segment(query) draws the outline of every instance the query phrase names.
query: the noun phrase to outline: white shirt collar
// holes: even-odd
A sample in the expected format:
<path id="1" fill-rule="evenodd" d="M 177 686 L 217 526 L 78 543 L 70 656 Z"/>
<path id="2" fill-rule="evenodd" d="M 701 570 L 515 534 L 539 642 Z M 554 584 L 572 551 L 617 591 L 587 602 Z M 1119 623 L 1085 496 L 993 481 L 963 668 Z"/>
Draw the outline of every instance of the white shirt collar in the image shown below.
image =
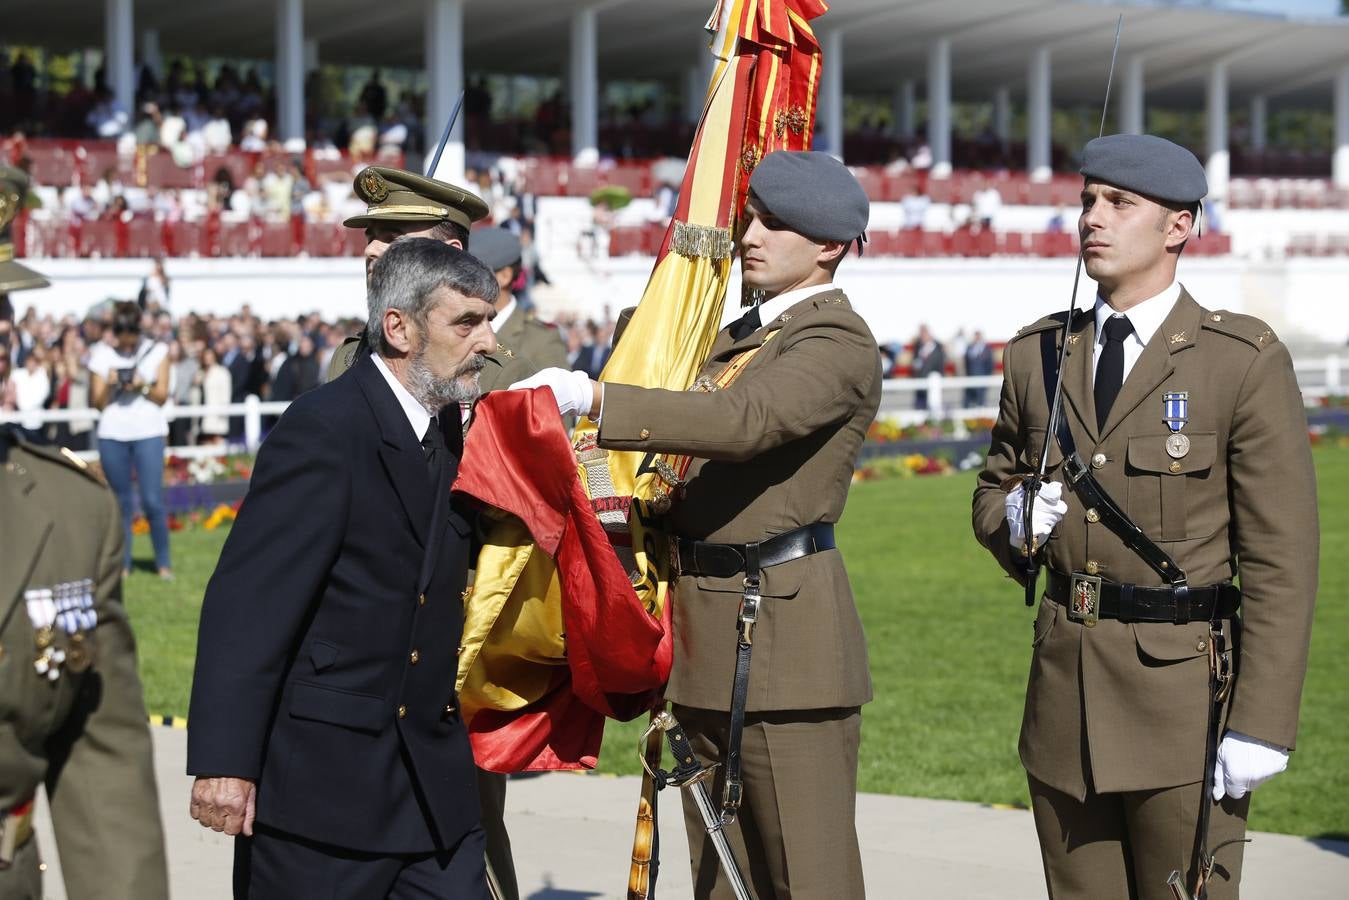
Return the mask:
<path id="1" fill-rule="evenodd" d="M 512 297 L 507 305 L 498 311 L 492 322 L 493 330 L 499 332 L 516 309 L 518 304 L 516 298 Z"/>
<path id="2" fill-rule="evenodd" d="M 408 419 L 417 440 L 421 441 L 425 436 L 432 416 L 421 403 L 413 397 L 407 389 L 392 372 L 385 361 L 377 354 L 372 354 L 374 364 L 389 385 L 395 397 Z"/>
<path id="3" fill-rule="evenodd" d="M 760 318 L 761 325 L 766 325 L 775 320 L 790 307 L 811 296 L 834 289 L 832 281 L 824 284 L 814 285 L 787 291 L 759 304 Z"/>
<path id="4" fill-rule="evenodd" d="M 1145 346 L 1162 325 L 1180 296 L 1181 286 L 1179 282 L 1174 280 L 1169 286 L 1159 293 L 1135 305 L 1124 314 L 1130 321 L 1134 329 L 1132 337 L 1141 345 Z M 1104 299 L 1098 295 L 1095 308 L 1096 333 L 1098 345 L 1104 340 L 1104 327 L 1106 320 L 1116 313 Z"/>

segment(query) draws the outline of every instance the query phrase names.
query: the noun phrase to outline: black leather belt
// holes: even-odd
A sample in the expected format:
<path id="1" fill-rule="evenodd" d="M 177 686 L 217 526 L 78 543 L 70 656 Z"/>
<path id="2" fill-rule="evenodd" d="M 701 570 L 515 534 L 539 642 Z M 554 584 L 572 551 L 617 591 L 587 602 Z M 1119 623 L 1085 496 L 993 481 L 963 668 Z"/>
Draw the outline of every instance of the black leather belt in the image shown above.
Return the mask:
<path id="1" fill-rule="evenodd" d="M 1186 602 L 1177 603 L 1177 592 L 1171 587 L 1121 584 L 1099 580 L 1094 618 L 1128 621 L 1185 624 L 1196 621 L 1208 621 L 1233 617 L 1240 607 L 1241 590 L 1230 582 L 1198 587 L 1188 587 Z M 1074 608 L 1073 586 L 1075 577 L 1049 569 L 1045 596 L 1068 608 L 1071 619 Z"/>
<path id="2" fill-rule="evenodd" d="M 677 555 L 676 566 L 679 575 L 730 577 L 746 571 L 747 557 L 747 544 L 722 544 L 676 537 L 674 544 Z M 797 528 L 766 540 L 757 544 L 759 569 L 767 568 L 818 552 L 835 548 L 834 527 L 832 523 L 816 523 Z"/>

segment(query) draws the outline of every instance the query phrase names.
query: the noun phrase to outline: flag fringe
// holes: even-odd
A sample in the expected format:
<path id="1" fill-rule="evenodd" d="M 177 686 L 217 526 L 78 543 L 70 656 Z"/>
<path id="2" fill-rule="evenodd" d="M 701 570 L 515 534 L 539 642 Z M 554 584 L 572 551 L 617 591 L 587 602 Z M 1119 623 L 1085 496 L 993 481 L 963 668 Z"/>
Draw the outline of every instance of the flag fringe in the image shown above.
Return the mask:
<path id="1" fill-rule="evenodd" d="M 681 256 L 688 258 L 730 259 L 734 250 L 734 243 L 729 229 L 723 227 L 699 225 L 676 221 L 674 232 L 671 242 L 671 249 Z"/>

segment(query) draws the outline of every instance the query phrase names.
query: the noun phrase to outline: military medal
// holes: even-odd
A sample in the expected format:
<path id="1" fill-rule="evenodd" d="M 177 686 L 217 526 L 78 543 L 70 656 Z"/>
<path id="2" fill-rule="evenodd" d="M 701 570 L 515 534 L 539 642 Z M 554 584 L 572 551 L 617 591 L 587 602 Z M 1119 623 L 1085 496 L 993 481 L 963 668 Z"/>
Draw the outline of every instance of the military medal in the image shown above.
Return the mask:
<path id="1" fill-rule="evenodd" d="M 1181 432 L 1188 421 L 1188 405 L 1189 393 L 1185 391 L 1177 392 L 1167 392 L 1163 395 L 1164 413 L 1163 419 L 1172 433 L 1166 439 L 1165 448 L 1168 455 L 1178 460 L 1189 454 L 1191 444 L 1189 438 Z"/>

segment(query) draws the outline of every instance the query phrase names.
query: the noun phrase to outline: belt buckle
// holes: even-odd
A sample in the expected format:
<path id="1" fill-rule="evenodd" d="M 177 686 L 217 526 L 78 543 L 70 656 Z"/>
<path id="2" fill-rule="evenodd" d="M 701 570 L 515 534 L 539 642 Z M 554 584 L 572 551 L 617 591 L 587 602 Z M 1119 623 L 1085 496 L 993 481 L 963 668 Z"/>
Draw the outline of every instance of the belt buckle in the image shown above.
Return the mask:
<path id="1" fill-rule="evenodd" d="M 1095 626 L 1099 620 L 1102 577 L 1075 572 L 1071 576 L 1067 612 L 1069 618 L 1080 623 L 1089 628 Z"/>

